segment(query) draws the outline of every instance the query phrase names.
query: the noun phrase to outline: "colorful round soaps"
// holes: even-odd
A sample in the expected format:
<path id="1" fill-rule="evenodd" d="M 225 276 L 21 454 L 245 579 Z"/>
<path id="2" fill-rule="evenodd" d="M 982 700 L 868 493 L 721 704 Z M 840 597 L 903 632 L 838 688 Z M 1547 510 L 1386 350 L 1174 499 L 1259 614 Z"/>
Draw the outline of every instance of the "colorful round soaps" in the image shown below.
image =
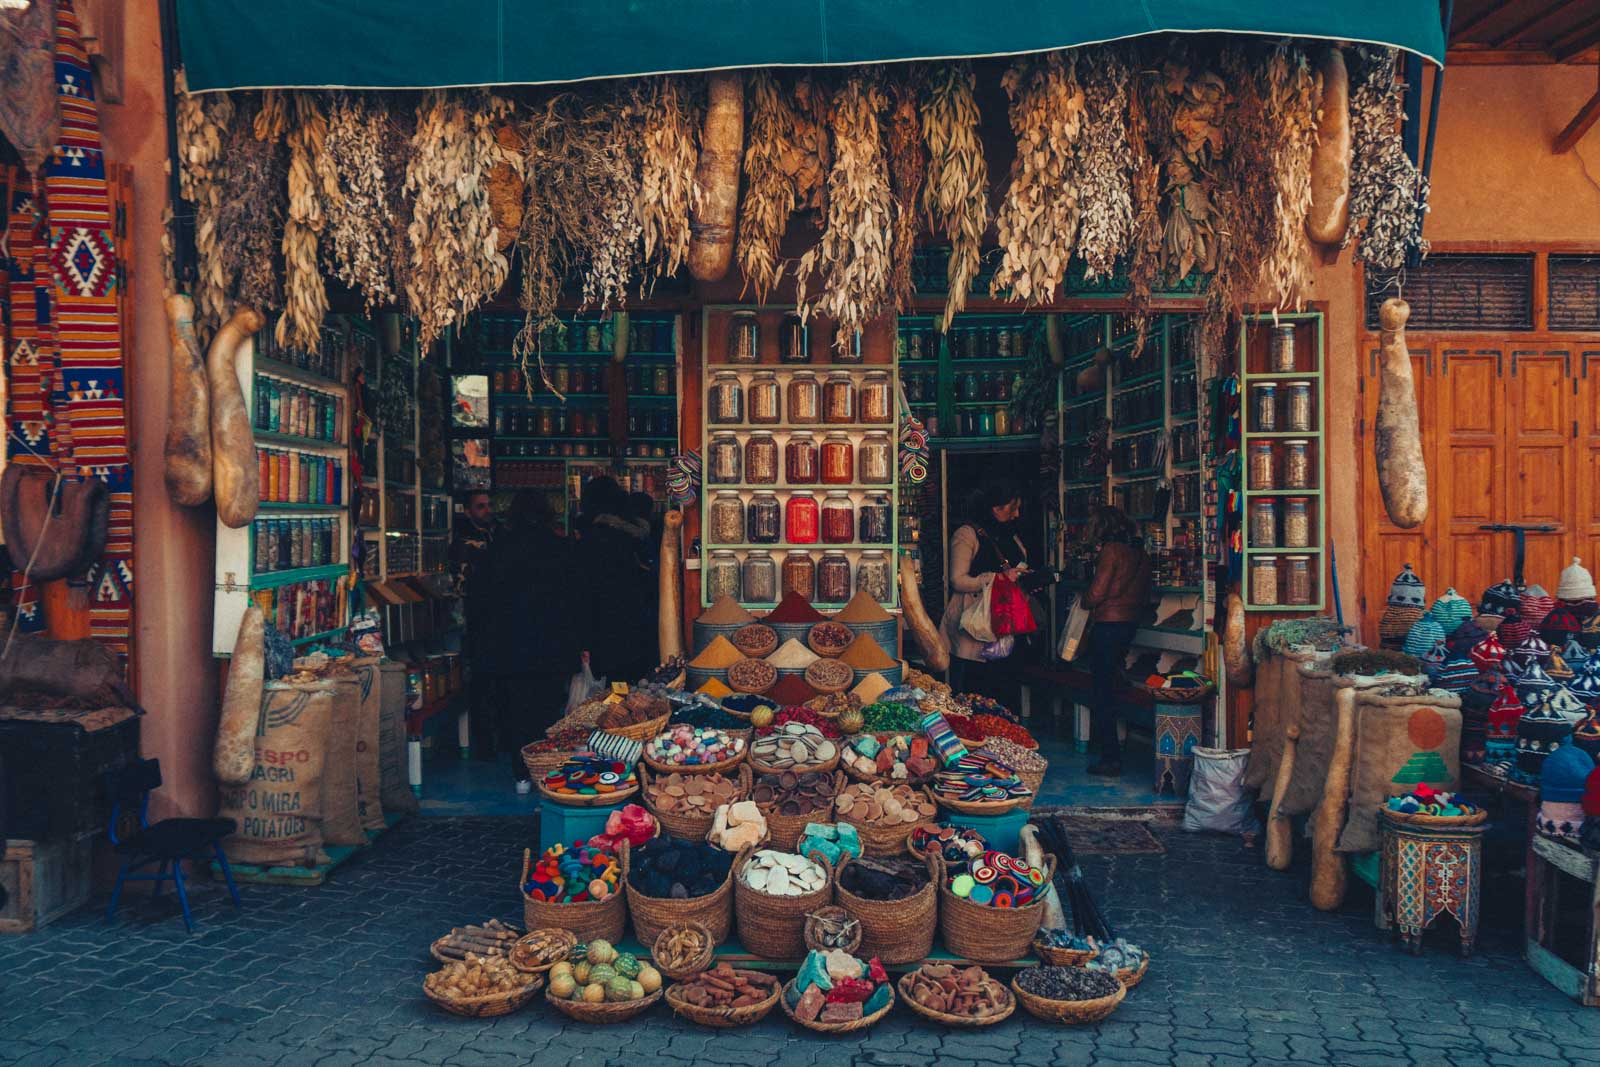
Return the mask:
<path id="1" fill-rule="evenodd" d="M 745 747 L 744 738 L 731 735 L 724 731 L 708 727 L 693 727 L 686 724 L 680 724 L 652 739 L 644 751 L 649 759 L 660 764 L 683 766 L 697 766 L 721 763 L 741 756 Z"/>
<path id="2" fill-rule="evenodd" d="M 560 767 L 546 774 L 542 786 L 551 793 L 570 796 L 597 796 L 632 788 L 637 783 L 634 770 L 631 764 L 590 753 L 580 753 L 569 759 Z"/>
<path id="3" fill-rule="evenodd" d="M 617 891 L 621 872 L 617 857 L 607 852 L 576 841 L 570 848 L 558 843 L 545 852 L 531 869 L 523 890 L 533 900 L 550 903 L 576 903 L 606 900 Z"/>

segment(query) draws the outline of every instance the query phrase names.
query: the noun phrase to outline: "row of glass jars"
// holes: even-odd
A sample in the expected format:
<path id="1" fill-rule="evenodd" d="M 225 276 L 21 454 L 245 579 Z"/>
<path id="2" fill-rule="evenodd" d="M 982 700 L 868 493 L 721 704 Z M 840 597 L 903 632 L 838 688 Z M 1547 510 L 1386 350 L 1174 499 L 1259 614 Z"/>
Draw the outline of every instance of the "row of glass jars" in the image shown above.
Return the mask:
<path id="1" fill-rule="evenodd" d="M 775 372 L 763 371 L 754 373 L 747 387 L 736 372 L 714 373 L 708 392 L 707 421 L 712 424 L 778 425 L 786 420 L 791 425 L 874 423 L 892 423 L 894 416 L 894 392 L 889 374 L 880 371 L 857 376 L 846 373 L 830 374 L 820 383 L 815 374 L 806 371 L 796 372 L 782 389 Z"/>
<path id="2" fill-rule="evenodd" d="M 1309 499 L 1302 497 L 1287 497 L 1281 499 L 1282 515 L 1282 536 L 1278 532 L 1280 501 L 1273 498 L 1256 498 L 1251 500 L 1249 520 L 1249 545 L 1253 548 L 1270 548 L 1274 547 L 1303 548 L 1312 547 Z"/>
<path id="3" fill-rule="evenodd" d="M 1258 491 L 1282 489 L 1315 489 L 1309 440 L 1292 439 L 1279 442 L 1282 453 L 1281 471 L 1273 441 L 1252 441 L 1248 447 L 1247 470 L 1249 488 Z"/>
<path id="4" fill-rule="evenodd" d="M 784 446 L 782 472 L 788 485 L 825 484 L 888 484 L 893 481 L 895 453 L 887 433 L 877 432 L 865 434 L 858 447 L 845 433 L 828 433 L 819 446 L 812 433 L 798 432 L 790 435 Z M 776 485 L 779 480 L 779 448 L 771 432 L 756 431 L 741 445 L 737 435 L 719 432 L 711 437 L 705 462 L 707 483 L 726 485 Z"/>
<path id="5" fill-rule="evenodd" d="M 761 323 L 756 312 L 749 310 L 734 311 L 729 320 L 726 357 L 729 363 L 758 364 L 761 357 Z M 784 315 L 779 325 L 778 352 L 780 362 L 787 364 L 804 364 L 812 362 L 808 328 L 798 314 L 791 312 Z M 829 352 L 830 361 L 837 364 L 858 364 L 864 361 L 863 334 L 857 329 L 843 347 L 831 346 Z"/>
<path id="6" fill-rule="evenodd" d="M 795 491 L 781 507 L 775 493 L 756 492 L 747 504 L 736 491 L 718 491 L 708 507 L 706 539 L 711 544 L 777 544 L 848 543 L 890 544 L 892 511 L 887 493 L 867 493 L 858 509 L 847 492 L 837 491 L 826 494 L 820 505 L 812 491 Z"/>
<path id="7" fill-rule="evenodd" d="M 707 563 L 705 582 L 709 598 L 727 595 L 742 603 L 776 603 L 785 593 L 794 592 L 815 603 L 844 603 L 857 591 L 865 591 L 880 603 L 891 603 L 893 573 L 888 553 L 869 549 L 861 553 L 852 579 L 850 559 L 843 551 L 829 551 L 816 558 L 807 550 L 786 552 L 780 568 L 770 551 L 750 549 L 742 562 L 732 550 L 713 550 Z"/>
<path id="8" fill-rule="evenodd" d="M 1282 556 L 1263 555 L 1252 558 L 1250 564 L 1251 603 L 1256 606 L 1282 604 L 1293 606 L 1306 606 L 1313 602 L 1313 578 L 1311 557 L 1304 555 L 1288 555 Z M 1280 598 L 1280 574 L 1282 577 Z"/>
<path id="9" fill-rule="evenodd" d="M 1282 416 L 1280 425 L 1279 386 L 1274 383 L 1258 383 L 1253 388 L 1252 408 L 1254 416 L 1254 431 L 1263 433 L 1283 431 L 1300 433 L 1313 431 L 1315 422 L 1310 381 L 1293 381 L 1282 385 Z"/>

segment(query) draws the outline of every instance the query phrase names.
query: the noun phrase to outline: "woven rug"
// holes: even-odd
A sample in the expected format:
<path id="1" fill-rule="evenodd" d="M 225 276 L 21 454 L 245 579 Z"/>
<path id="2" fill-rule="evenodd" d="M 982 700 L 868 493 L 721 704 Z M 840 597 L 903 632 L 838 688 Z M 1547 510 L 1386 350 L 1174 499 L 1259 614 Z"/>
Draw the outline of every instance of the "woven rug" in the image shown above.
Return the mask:
<path id="1" fill-rule="evenodd" d="M 1060 826 L 1078 855 L 1141 854 L 1163 854 L 1166 850 L 1149 828 L 1154 816 L 1143 812 L 1131 812 L 1127 815 L 1103 814 L 1090 814 L 1066 808 L 1036 810 L 1033 817 L 1048 816 Z"/>

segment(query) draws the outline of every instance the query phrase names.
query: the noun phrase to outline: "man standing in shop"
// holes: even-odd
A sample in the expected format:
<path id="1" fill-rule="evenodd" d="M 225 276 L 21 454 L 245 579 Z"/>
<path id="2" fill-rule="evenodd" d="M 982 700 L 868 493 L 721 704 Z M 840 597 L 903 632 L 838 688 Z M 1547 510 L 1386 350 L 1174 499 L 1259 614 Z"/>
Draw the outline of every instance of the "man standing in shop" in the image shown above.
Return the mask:
<path id="1" fill-rule="evenodd" d="M 465 596 L 466 631 L 464 652 L 471 679 L 469 691 L 469 743 L 472 754 L 481 759 L 493 759 L 495 755 L 496 719 L 488 677 L 489 665 L 487 660 L 493 616 L 488 609 L 488 598 L 482 582 L 486 579 L 488 554 L 497 530 L 490 493 L 481 490 L 468 493 L 454 523 L 451 551 L 459 591 Z"/>

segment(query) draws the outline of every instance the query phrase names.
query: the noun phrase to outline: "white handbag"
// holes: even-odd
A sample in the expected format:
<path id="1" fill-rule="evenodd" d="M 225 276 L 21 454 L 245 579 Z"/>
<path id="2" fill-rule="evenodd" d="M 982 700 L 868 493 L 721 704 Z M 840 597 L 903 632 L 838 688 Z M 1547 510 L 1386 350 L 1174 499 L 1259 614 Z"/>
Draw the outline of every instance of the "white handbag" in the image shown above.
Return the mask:
<path id="1" fill-rule="evenodd" d="M 1083 606 L 1081 598 L 1073 602 L 1062 630 L 1062 637 L 1058 650 L 1059 658 L 1064 661 L 1073 661 L 1082 647 L 1091 617 L 1089 609 Z"/>
<path id="2" fill-rule="evenodd" d="M 980 592 L 967 595 L 967 603 L 959 618 L 959 629 L 969 637 L 983 644 L 990 644 L 996 640 L 990 617 L 993 574 L 983 575 L 983 587 Z"/>

